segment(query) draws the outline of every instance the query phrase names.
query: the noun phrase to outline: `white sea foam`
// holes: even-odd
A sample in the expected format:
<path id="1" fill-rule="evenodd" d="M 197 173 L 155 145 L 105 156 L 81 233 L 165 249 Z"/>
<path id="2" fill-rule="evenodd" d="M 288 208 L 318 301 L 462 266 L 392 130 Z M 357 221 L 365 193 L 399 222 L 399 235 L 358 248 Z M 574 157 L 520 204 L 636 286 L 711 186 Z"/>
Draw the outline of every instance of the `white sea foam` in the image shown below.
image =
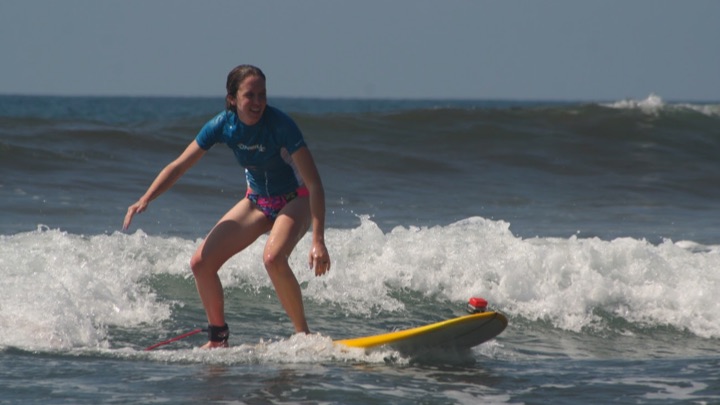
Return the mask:
<path id="1" fill-rule="evenodd" d="M 375 363 L 384 363 L 389 356 L 397 356 L 397 352 L 389 350 L 382 350 L 366 353 L 363 349 L 349 348 L 334 344 L 331 338 L 315 334 L 311 335 L 298 334 L 286 339 L 271 341 L 261 341 L 253 344 L 247 343 L 220 350 L 206 350 L 198 348 L 181 350 L 157 350 L 149 352 L 125 351 L 125 357 L 132 358 L 146 358 L 159 361 L 170 362 L 185 362 L 217 364 L 290 363 L 315 364 L 329 361 Z M 407 362 L 407 359 L 398 356 L 398 362 Z M 115 350 L 112 355 L 119 355 Z"/>
<path id="2" fill-rule="evenodd" d="M 648 97 L 642 100 L 626 99 L 610 103 L 601 104 L 606 107 L 618 109 L 637 109 L 647 114 L 656 115 L 663 111 L 677 111 L 688 110 L 697 112 L 709 116 L 720 116 L 720 105 L 716 104 L 702 104 L 680 103 L 667 103 L 658 95 L 651 93 Z"/>
<path id="3" fill-rule="evenodd" d="M 326 236 L 333 260 L 332 272 L 318 279 L 307 268 L 308 237 L 302 240 L 291 260 L 307 300 L 335 304 L 350 315 L 359 316 L 404 310 L 404 304 L 396 291 L 413 291 L 434 299 L 462 304 L 469 296 L 480 295 L 508 316 L 547 321 L 564 330 L 602 329 L 608 327 L 598 310 L 642 326 L 672 326 L 705 338 L 720 338 L 720 272 L 720 248 L 687 241 L 656 244 L 629 238 L 610 240 L 571 238 L 545 238 L 521 239 L 512 234 L 509 223 L 473 217 L 450 225 L 426 228 L 400 227 L 385 233 L 368 218 L 354 229 L 329 229 Z M 0 298 L 0 347 L 51 348 L 107 347 L 108 326 L 129 327 L 171 319 L 174 297 L 159 297 L 147 281 L 148 276 L 165 274 L 192 277 L 187 262 L 199 241 L 149 236 L 140 231 L 130 235 L 122 234 L 80 236 L 42 228 L 35 232 L 0 237 L 0 274 L 3 286 Z M 256 288 L 272 287 L 260 261 L 262 241 L 229 261 L 220 274 L 225 287 L 250 286 Z"/>
<path id="4" fill-rule="evenodd" d="M 665 104 L 661 98 L 661 97 L 655 94 L 650 94 L 646 99 L 642 100 L 627 99 L 604 105 L 608 107 L 620 109 L 639 109 L 647 113 L 657 113 Z"/>
<path id="5" fill-rule="evenodd" d="M 121 235 L 84 237 L 41 228 L 37 231 L 9 236 L 0 236 L 0 273 L 3 285 L 0 301 L 0 346 L 14 346 L 32 348 L 104 347 L 108 325 L 135 325 L 167 318 L 171 312 L 168 303 L 159 302 L 154 291 L 140 281 L 153 266 L 172 269 L 169 253 L 156 254 L 165 245 L 177 248 L 179 241 L 157 239 L 151 243 L 141 233 L 128 238 Z"/>

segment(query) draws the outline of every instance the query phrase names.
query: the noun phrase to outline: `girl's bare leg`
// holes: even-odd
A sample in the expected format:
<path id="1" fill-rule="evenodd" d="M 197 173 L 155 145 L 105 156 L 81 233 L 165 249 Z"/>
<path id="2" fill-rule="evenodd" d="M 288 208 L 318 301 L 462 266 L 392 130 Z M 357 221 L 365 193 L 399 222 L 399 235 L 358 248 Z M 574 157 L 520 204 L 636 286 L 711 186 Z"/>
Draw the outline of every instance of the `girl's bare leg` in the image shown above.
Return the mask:
<path id="1" fill-rule="evenodd" d="M 196 282 L 196 286 L 207 315 L 208 323 L 217 326 L 225 325 L 223 288 L 218 275 L 219 268 L 231 257 L 244 249 L 252 243 L 261 235 L 269 230 L 272 224 L 260 211 L 254 209 L 249 200 L 243 199 L 222 217 L 200 245 L 191 259 L 191 266 Z M 222 345 L 209 342 L 204 347 L 214 347 Z"/>
<path id="2" fill-rule="evenodd" d="M 310 211 L 308 198 L 297 198 L 287 203 L 274 223 L 264 250 L 263 261 L 281 303 L 292 322 L 296 332 L 310 333 L 306 320 L 300 287 L 296 278 L 289 265 L 288 260 L 295 246 L 308 230 L 310 225 Z"/>

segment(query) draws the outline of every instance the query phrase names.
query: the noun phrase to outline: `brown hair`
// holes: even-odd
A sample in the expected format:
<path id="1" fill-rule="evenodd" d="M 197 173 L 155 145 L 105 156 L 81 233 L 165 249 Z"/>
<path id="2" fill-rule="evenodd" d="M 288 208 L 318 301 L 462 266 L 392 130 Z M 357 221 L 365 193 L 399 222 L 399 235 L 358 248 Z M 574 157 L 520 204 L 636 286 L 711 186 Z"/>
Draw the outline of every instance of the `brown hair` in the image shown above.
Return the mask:
<path id="1" fill-rule="evenodd" d="M 245 78 L 252 76 L 258 76 L 265 80 L 266 78 L 261 69 L 255 66 L 246 64 L 244 65 L 240 65 L 231 70 L 227 77 L 226 88 L 227 92 L 226 101 L 226 110 L 234 110 L 234 105 L 230 102 L 236 95 L 240 85 Z"/>

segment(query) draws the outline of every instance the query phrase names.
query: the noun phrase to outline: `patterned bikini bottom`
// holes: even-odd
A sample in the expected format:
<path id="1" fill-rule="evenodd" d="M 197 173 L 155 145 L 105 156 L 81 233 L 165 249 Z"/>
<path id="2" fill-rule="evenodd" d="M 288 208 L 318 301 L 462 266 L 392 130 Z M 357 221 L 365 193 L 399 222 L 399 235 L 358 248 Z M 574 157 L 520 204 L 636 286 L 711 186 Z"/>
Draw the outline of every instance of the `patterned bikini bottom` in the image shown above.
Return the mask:
<path id="1" fill-rule="evenodd" d="M 263 196 L 258 194 L 252 193 L 250 189 L 247 190 L 246 196 L 256 207 L 262 211 L 267 218 L 273 221 L 276 219 L 280 212 L 289 202 L 298 197 L 309 197 L 309 190 L 303 185 L 296 190 L 286 194 L 278 196 Z"/>

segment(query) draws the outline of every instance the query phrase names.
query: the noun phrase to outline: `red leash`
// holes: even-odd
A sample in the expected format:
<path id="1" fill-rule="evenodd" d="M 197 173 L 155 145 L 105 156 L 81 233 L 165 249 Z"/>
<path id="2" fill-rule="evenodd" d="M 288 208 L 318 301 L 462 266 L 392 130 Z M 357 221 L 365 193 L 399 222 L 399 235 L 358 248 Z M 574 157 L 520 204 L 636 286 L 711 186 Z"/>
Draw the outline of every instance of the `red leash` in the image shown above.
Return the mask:
<path id="1" fill-rule="evenodd" d="M 155 344 L 146 348 L 145 351 L 149 351 L 161 346 L 177 341 L 190 336 L 194 335 L 203 331 L 204 330 L 199 328 L 175 337 Z"/>

